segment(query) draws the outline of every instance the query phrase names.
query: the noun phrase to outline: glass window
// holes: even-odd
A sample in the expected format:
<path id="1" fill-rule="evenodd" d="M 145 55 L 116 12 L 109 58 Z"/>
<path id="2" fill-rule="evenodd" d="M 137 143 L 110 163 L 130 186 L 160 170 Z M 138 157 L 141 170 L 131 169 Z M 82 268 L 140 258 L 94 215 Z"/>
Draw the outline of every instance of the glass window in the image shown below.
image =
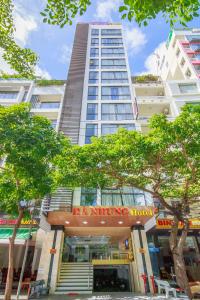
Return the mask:
<path id="1" fill-rule="evenodd" d="M 124 50 L 124 48 L 102 48 L 101 51 L 101 55 L 105 57 L 106 56 L 123 56 L 125 55 Z"/>
<path id="2" fill-rule="evenodd" d="M 195 83 L 193 84 L 179 84 L 179 88 L 181 93 L 186 93 L 197 92 L 197 87 Z"/>
<path id="3" fill-rule="evenodd" d="M 131 98 L 129 86 L 103 86 L 101 89 L 101 96 L 102 100 L 130 100 Z"/>
<path id="4" fill-rule="evenodd" d="M 81 191 L 81 201 L 80 205 L 83 206 L 96 206 L 97 204 L 97 190 L 95 189 L 82 188 Z"/>
<path id="5" fill-rule="evenodd" d="M 200 65 L 194 65 L 194 67 L 198 74 L 200 71 Z"/>
<path id="6" fill-rule="evenodd" d="M 97 128 L 98 130 L 97 124 L 88 124 L 86 125 L 85 140 L 85 144 L 90 144 L 91 142 L 91 138 L 92 136 L 96 136 L 98 135 L 97 132 Z"/>
<path id="7" fill-rule="evenodd" d="M 16 99 L 18 94 L 18 92 L 14 92 L 0 91 L 0 99 Z"/>
<path id="8" fill-rule="evenodd" d="M 99 35 L 99 29 L 92 29 L 91 31 L 91 35 Z"/>
<path id="9" fill-rule="evenodd" d="M 195 51 L 200 51 L 200 43 L 198 44 L 190 44 L 190 48 Z"/>
<path id="10" fill-rule="evenodd" d="M 87 120 L 96 120 L 98 116 L 98 105 L 96 104 L 88 104 L 87 107 Z"/>
<path id="11" fill-rule="evenodd" d="M 89 88 L 88 86 L 88 100 L 94 100 L 98 99 L 98 87 L 94 86 L 90 86 Z"/>
<path id="12" fill-rule="evenodd" d="M 42 102 L 39 104 L 39 108 L 51 108 L 49 109 L 59 108 L 60 106 L 60 102 Z"/>
<path id="13" fill-rule="evenodd" d="M 112 71 L 114 72 L 109 71 L 107 72 L 105 71 L 101 73 L 101 79 L 102 83 L 119 83 L 117 82 L 124 83 L 128 83 L 128 73 L 124 71 Z"/>
<path id="14" fill-rule="evenodd" d="M 51 125 L 55 130 L 57 123 L 57 119 L 53 120 L 51 120 Z"/>
<path id="15" fill-rule="evenodd" d="M 98 83 L 98 81 L 99 73 L 95 71 L 90 71 L 89 74 L 89 83 Z"/>
<path id="16" fill-rule="evenodd" d="M 122 34 L 121 29 L 102 29 L 101 32 L 102 35 L 121 35 Z"/>
<path id="17" fill-rule="evenodd" d="M 90 59 L 90 69 L 98 69 L 99 65 L 99 60 L 97 59 Z"/>
<path id="18" fill-rule="evenodd" d="M 115 45 L 113 46 L 123 45 L 123 41 L 122 38 L 102 38 L 101 41 L 102 45 L 109 46 Z"/>
<path id="19" fill-rule="evenodd" d="M 99 48 L 91 48 L 90 51 L 90 56 L 93 57 L 98 57 L 99 53 Z"/>
<path id="20" fill-rule="evenodd" d="M 134 188 L 130 187 L 124 187 L 120 189 L 103 189 L 101 192 L 101 204 L 104 206 L 140 206 L 145 206 L 146 204 L 145 194 L 142 191 L 136 192 Z"/>
<path id="21" fill-rule="evenodd" d="M 125 69 L 126 67 L 126 63 L 125 59 L 102 59 L 101 62 L 101 67 L 105 69 L 111 69 L 109 68 L 114 69 L 114 68 L 117 69 Z"/>
<path id="22" fill-rule="evenodd" d="M 102 120 L 133 120 L 133 111 L 132 104 L 102 104 L 101 115 L 102 113 Z"/>
<path id="23" fill-rule="evenodd" d="M 186 37 L 189 42 L 200 42 L 200 35 L 187 35 Z"/>
<path id="24" fill-rule="evenodd" d="M 91 45 L 99 45 L 99 39 L 97 38 L 92 38 L 91 41 Z"/>
<path id="25" fill-rule="evenodd" d="M 102 124 L 101 133 L 103 134 L 101 135 L 112 134 L 116 133 L 119 128 L 124 128 L 128 130 L 135 130 L 135 124 Z"/>

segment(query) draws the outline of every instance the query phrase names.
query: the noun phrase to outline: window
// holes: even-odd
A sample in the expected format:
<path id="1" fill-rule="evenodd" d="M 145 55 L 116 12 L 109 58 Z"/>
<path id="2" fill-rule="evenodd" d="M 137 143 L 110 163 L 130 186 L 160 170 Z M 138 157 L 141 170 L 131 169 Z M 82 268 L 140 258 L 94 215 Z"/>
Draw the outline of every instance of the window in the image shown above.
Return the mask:
<path id="1" fill-rule="evenodd" d="M 181 93 L 186 93 L 197 92 L 197 87 L 195 83 L 193 84 L 179 84 L 179 88 Z"/>
<path id="2" fill-rule="evenodd" d="M 103 189 L 101 192 L 101 202 L 102 206 L 143 206 L 147 205 L 147 203 L 145 195 L 142 191 L 138 191 L 133 188 L 129 187 L 124 187 L 120 189 Z"/>
<path id="3" fill-rule="evenodd" d="M 133 118 L 133 112 L 132 105 L 130 104 L 102 104 L 102 111 L 101 109 L 102 116 L 102 120 L 132 120 Z"/>
<path id="4" fill-rule="evenodd" d="M 99 39 L 97 38 L 92 38 L 91 41 L 91 45 L 99 45 Z"/>
<path id="5" fill-rule="evenodd" d="M 176 56 L 179 57 L 180 53 L 180 49 L 178 48 L 176 52 Z"/>
<path id="6" fill-rule="evenodd" d="M 88 104 L 87 107 L 87 120 L 96 120 L 98 116 L 98 105 L 96 104 Z"/>
<path id="7" fill-rule="evenodd" d="M 101 40 L 101 44 L 107 46 L 109 46 L 116 45 L 114 46 L 123 45 L 123 43 L 122 38 L 102 38 Z"/>
<path id="8" fill-rule="evenodd" d="M 94 35 L 96 36 L 99 35 L 99 29 L 92 29 L 91 31 L 91 35 L 95 36 Z"/>
<path id="9" fill-rule="evenodd" d="M 88 86 L 88 100 L 94 100 L 98 99 L 98 87 L 94 86 L 90 86 L 89 88 Z"/>
<path id="10" fill-rule="evenodd" d="M 47 109 L 45 108 L 51 109 L 55 109 L 60 107 L 60 102 L 43 102 L 39 103 L 39 108 L 42 108 Z"/>
<path id="11" fill-rule="evenodd" d="M 128 73 L 124 71 L 120 71 L 106 72 L 105 71 L 101 73 L 101 79 L 102 83 L 128 83 Z"/>
<path id="12" fill-rule="evenodd" d="M 81 201 L 80 205 L 83 206 L 96 206 L 97 204 L 97 190 L 95 189 L 82 188 L 81 191 Z"/>
<path id="13" fill-rule="evenodd" d="M 99 66 L 99 60 L 97 59 L 90 59 L 90 69 L 97 69 Z"/>
<path id="14" fill-rule="evenodd" d="M 105 86 L 101 88 L 101 99 L 104 100 L 129 100 L 131 99 L 130 90 L 128 86 Z"/>
<path id="15" fill-rule="evenodd" d="M 101 55 L 105 57 L 106 56 L 123 56 L 125 55 L 124 50 L 124 48 L 102 48 L 101 51 Z"/>
<path id="16" fill-rule="evenodd" d="M 190 48 L 195 51 L 200 51 L 200 43 L 198 44 L 190 44 Z"/>
<path id="17" fill-rule="evenodd" d="M 89 74 L 89 83 L 98 83 L 98 81 L 99 73 L 95 71 L 90 71 Z"/>
<path id="18" fill-rule="evenodd" d="M 86 125 L 85 140 L 85 144 L 90 144 L 91 142 L 91 137 L 93 136 L 97 136 L 97 124 L 88 124 Z"/>
<path id="19" fill-rule="evenodd" d="M 126 67 L 126 63 L 125 59 L 102 59 L 101 62 L 101 67 L 105 69 L 114 69 L 112 68 L 119 69 L 125 69 Z"/>
<path id="20" fill-rule="evenodd" d="M 200 42 L 200 35 L 188 35 L 190 36 L 186 36 L 187 40 L 190 42 Z"/>
<path id="21" fill-rule="evenodd" d="M 183 58 L 182 58 L 180 63 L 182 67 L 183 67 L 185 63 L 185 59 Z"/>
<path id="22" fill-rule="evenodd" d="M 190 69 L 187 69 L 185 74 L 187 78 L 190 78 L 191 77 L 191 73 Z"/>
<path id="23" fill-rule="evenodd" d="M 57 119 L 53 120 L 51 120 L 51 125 L 55 130 L 57 123 Z"/>
<path id="24" fill-rule="evenodd" d="M 197 73 L 200 73 L 200 65 L 194 65 L 194 67 Z"/>
<path id="25" fill-rule="evenodd" d="M 0 91 L 0 99 L 16 99 L 18 94 L 18 92 L 14 92 Z"/>
<path id="26" fill-rule="evenodd" d="M 128 130 L 135 130 L 135 124 L 102 124 L 101 133 L 103 134 L 101 135 L 112 134 L 116 133 L 119 128 L 124 128 Z"/>
<path id="27" fill-rule="evenodd" d="M 99 48 L 91 48 L 90 51 L 90 56 L 93 57 L 98 57 L 99 53 Z"/>
<path id="28" fill-rule="evenodd" d="M 121 34 L 121 29 L 102 29 L 101 32 L 102 35 L 120 35 L 121 37 L 122 32 Z"/>

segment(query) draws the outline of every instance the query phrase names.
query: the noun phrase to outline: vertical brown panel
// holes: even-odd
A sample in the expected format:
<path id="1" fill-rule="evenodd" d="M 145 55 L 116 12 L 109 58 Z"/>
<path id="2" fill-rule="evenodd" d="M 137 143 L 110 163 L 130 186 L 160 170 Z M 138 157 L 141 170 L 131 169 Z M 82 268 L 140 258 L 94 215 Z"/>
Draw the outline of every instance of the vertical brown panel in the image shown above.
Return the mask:
<path id="1" fill-rule="evenodd" d="M 74 41 L 71 59 L 68 75 L 65 91 L 64 98 L 59 127 L 59 131 L 62 131 L 65 135 L 69 137 L 74 144 L 78 144 L 81 113 L 82 101 L 84 81 L 86 60 L 88 35 L 89 24 L 77 24 Z"/>

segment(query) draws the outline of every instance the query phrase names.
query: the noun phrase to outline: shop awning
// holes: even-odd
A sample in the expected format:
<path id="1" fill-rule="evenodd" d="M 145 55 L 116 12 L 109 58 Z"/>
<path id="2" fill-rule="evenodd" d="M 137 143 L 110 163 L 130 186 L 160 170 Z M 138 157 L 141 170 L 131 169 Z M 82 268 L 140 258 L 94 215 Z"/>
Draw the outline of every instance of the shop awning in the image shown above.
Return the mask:
<path id="1" fill-rule="evenodd" d="M 21 228 L 17 230 L 16 240 L 17 239 L 28 239 L 29 235 L 29 228 Z M 12 236 L 13 230 L 13 228 L 0 228 L 0 239 L 7 239 Z M 38 229 L 34 228 L 32 229 L 32 233 L 36 232 L 37 230 Z"/>

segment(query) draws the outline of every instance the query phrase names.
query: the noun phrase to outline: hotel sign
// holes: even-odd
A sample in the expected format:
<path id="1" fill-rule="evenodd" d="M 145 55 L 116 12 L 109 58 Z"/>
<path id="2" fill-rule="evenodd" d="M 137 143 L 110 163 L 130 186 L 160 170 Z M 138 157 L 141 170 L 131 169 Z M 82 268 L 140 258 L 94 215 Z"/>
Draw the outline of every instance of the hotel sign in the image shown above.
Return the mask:
<path id="1" fill-rule="evenodd" d="M 75 216 L 126 216 L 145 217 L 152 217 L 154 214 L 154 209 L 152 208 L 142 208 L 122 207 L 95 207 L 85 206 L 82 206 L 78 207 L 73 207 L 72 214 Z"/>
<path id="2" fill-rule="evenodd" d="M 156 228 L 159 229 L 170 229 L 172 228 L 173 220 L 169 219 L 157 219 Z M 189 228 L 192 229 L 199 229 L 200 227 L 200 219 L 190 219 L 189 222 Z M 183 226 L 182 222 L 179 222 L 179 227 L 180 229 L 184 227 Z"/>

